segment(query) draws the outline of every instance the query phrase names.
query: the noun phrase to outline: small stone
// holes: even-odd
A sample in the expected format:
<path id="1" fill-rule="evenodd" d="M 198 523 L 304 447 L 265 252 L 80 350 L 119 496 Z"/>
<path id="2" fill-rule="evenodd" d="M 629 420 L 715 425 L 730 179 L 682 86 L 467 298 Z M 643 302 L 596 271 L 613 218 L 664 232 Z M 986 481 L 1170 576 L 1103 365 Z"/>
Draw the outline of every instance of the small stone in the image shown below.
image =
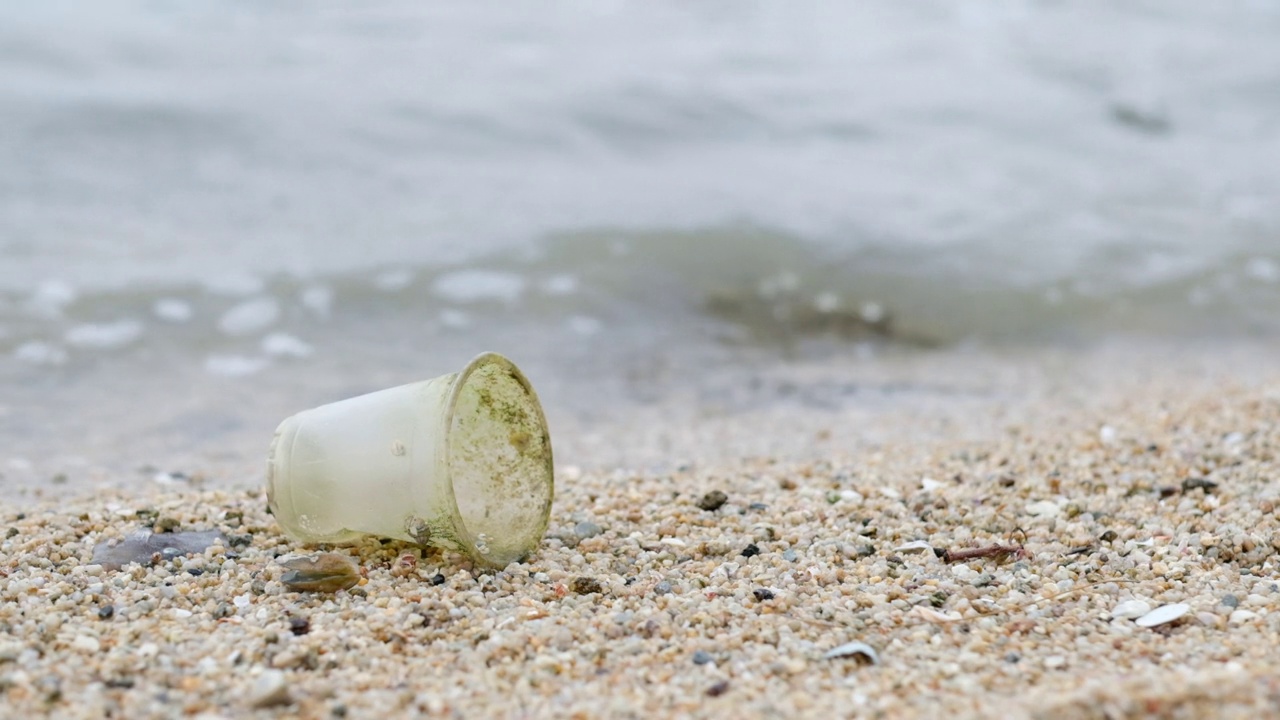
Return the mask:
<path id="1" fill-rule="evenodd" d="M 707 511 L 715 511 L 725 504 L 729 497 L 722 491 L 716 489 L 705 494 L 697 501 L 696 505 L 701 509 Z"/>
<path id="2" fill-rule="evenodd" d="M 1062 508 L 1055 502 L 1048 500 L 1044 500 L 1026 505 L 1026 512 L 1031 515 L 1042 517 L 1055 517 L 1062 513 Z"/>
<path id="3" fill-rule="evenodd" d="M 1111 542 L 1118 538 L 1118 534 L 1113 530 L 1105 530 L 1099 537 L 1100 540 L 1104 542 Z"/>
<path id="4" fill-rule="evenodd" d="M 664 595 L 672 593 L 672 586 L 670 582 L 664 580 L 655 585 L 653 591 L 655 595 Z"/>
<path id="5" fill-rule="evenodd" d="M 1045 657 L 1044 664 L 1047 670 L 1056 670 L 1064 668 L 1067 666 L 1067 661 L 1066 657 L 1059 655 Z"/>
<path id="6" fill-rule="evenodd" d="M 1200 477 L 1188 477 L 1183 480 L 1181 486 L 1182 492 L 1186 493 L 1196 489 L 1201 489 L 1207 495 L 1217 488 L 1218 483 L 1209 479 Z"/>
<path id="7" fill-rule="evenodd" d="M 782 557 L 785 561 L 790 562 L 797 562 L 798 556 L 794 549 L 788 549 L 782 553 Z"/>
<path id="8" fill-rule="evenodd" d="M 1178 620 L 1190 611 L 1190 606 L 1183 603 L 1160 606 L 1136 619 L 1135 623 L 1141 627 L 1153 627 L 1169 623 Z"/>
<path id="9" fill-rule="evenodd" d="M 100 643 L 97 639 L 90 636 L 82 636 L 75 637 L 72 641 L 71 646 L 75 649 L 91 653 L 96 653 L 100 651 L 101 647 Z"/>
<path id="10" fill-rule="evenodd" d="M 255 709 L 267 708 L 286 705 L 291 702 L 285 673 L 279 670 L 266 670 L 257 678 L 248 694 L 248 704 Z"/>
<path id="11" fill-rule="evenodd" d="M 1222 605 L 1229 608 L 1234 608 L 1238 607 L 1240 601 L 1235 595 L 1227 594 L 1221 600 Z"/>
<path id="12" fill-rule="evenodd" d="M 1241 624 L 1257 618 L 1258 614 L 1252 611 L 1246 610 L 1235 610 L 1229 615 L 1228 622 L 1233 625 Z"/>
<path id="13" fill-rule="evenodd" d="M 438 573 L 432 577 L 431 580 L 432 585 L 437 586 L 442 585 L 446 582 L 446 578 L 442 573 Z"/>
<path id="14" fill-rule="evenodd" d="M 927 541 L 911 541 L 893 549 L 897 552 L 907 554 L 919 553 L 933 550 L 932 546 Z"/>
<path id="15" fill-rule="evenodd" d="M 573 593 L 582 595 L 602 592 L 602 585 L 596 578 L 584 576 L 574 577 L 570 584 L 570 588 Z"/>
<path id="16" fill-rule="evenodd" d="M 755 543 L 750 544 L 741 552 L 741 556 L 746 557 L 753 557 L 760 554 L 762 552 Z"/>
<path id="17" fill-rule="evenodd" d="M 1141 617 L 1145 615 L 1151 611 L 1151 606 L 1143 600 L 1127 600 L 1118 604 L 1111 610 L 1111 619 L 1131 619 Z"/>
<path id="18" fill-rule="evenodd" d="M 728 680 L 720 680 L 710 686 L 705 692 L 706 695 L 710 697 L 719 697 L 729 690 L 730 684 Z"/>
<path id="19" fill-rule="evenodd" d="M 110 619 L 114 616 L 115 610 L 113 605 L 108 604 L 100 607 L 97 612 L 99 619 L 106 620 Z"/>
<path id="20" fill-rule="evenodd" d="M 693 654 L 692 659 L 693 663 L 697 665 L 706 665 L 714 662 L 713 656 L 709 653 L 702 650 L 698 650 Z"/>
<path id="21" fill-rule="evenodd" d="M 335 592 L 352 588 L 361 580 L 355 563 L 347 556 L 335 553 L 322 553 L 311 557 L 297 557 L 280 562 L 290 571 L 281 576 L 281 581 L 290 590 L 308 592 Z"/>
<path id="22" fill-rule="evenodd" d="M 310 624 L 308 619 L 304 617 L 298 617 L 297 616 L 289 618 L 289 627 L 292 634 L 296 636 L 306 635 L 310 630 Z"/>
<path id="23" fill-rule="evenodd" d="M 772 590 L 765 588 L 761 588 L 753 590 L 753 595 L 757 601 L 764 601 L 774 599 L 775 595 Z"/>
<path id="24" fill-rule="evenodd" d="M 586 539 L 598 536 L 604 531 L 598 524 L 588 521 L 584 521 L 576 524 L 574 528 L 574 534 L 582 539 Z"/>

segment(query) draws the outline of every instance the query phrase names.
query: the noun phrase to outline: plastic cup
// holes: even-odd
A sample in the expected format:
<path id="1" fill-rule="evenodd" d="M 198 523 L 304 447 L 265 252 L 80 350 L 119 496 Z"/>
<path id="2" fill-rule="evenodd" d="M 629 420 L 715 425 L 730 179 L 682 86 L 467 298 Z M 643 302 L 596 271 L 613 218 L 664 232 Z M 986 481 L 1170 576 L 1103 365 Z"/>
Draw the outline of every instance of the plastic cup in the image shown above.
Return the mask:
<path id="1" fill-rule="evenodd" d="M 512 361 L 492 352 L 474 358 L 462 371 L 333 403 L 298 413 L 279 424 L 268 455 L 267 483 L 269 508 L 284 531 L 297 540 L 312 543 L 350 543 L 367 534 L 462 551 L 484 566 L 501 567 L 523 559 L 537 547 L 547 528 L 554 491 L 552 453 L 546 421 L 534 390 Z"/>

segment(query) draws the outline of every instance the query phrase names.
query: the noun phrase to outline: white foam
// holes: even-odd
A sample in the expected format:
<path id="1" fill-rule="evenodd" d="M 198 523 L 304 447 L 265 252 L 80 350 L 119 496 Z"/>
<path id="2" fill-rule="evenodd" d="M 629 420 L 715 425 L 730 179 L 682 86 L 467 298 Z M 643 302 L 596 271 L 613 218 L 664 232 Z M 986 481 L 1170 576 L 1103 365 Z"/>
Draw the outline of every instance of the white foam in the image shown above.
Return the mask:
<path id="1" fill-rule="evenodd" d="M 259 297 L 236 305 L 222 315 L 218 323 L 219 328 L 226 334 L 235 336 L 246 335 L 261 331 L 273 325 L 278 319 L 280 315 L 280 305 L 273 297 Z"/>
<path id="2" fill-rule="evenodd" d="M 53 366 L 65 364 L 68 360 L 68 354 L 62 347 L 41 341 L 31 341 L 22 344 L 13 351 L 12 356 L 15 360 L 35 365 L 46 365 Z"/>
<path id="3" fill-rule="evenodd" d="M 546 278 L 540 285 L 540 289 L 544 294 L 552 296 L 566 296 L 571 295 L 577 292 L 579 287 L 579 282 L 577 277 L 571 274 L 559 274 Z"/>
<path id="4" fill-rule="evenodd" d="M 412 271 L 405 269 L 396 269 L 382 272 L 375 277 L 373 282 L 375 287 L 380 290 L 386 292 L 396 292 L 405 289 L 413 282 L 415 275 Z"/>
<path id="5" fill-rule="evenodd" d="M 459 329 L 467 327 L 471 325 L 471 321 L 470 317 L 466 312 L 455 309 L 448 308 L 440 311 L 439 316 L 440 324 L 444 327 L 454 329 Z"/>
<path id="6" fill-rule="evenodd" d="M 478 270 L 461 270 L 447 273 L 436 278 L 432 286 L 433 291 L 436 295 L 453 302 L 466 303 L 484 301 L 499 301 L 511 303 L 519 299 L 525 291 L 526 280 L 517 274 L 506 272 L 476 269 Z"/>
<path id="7" fill-rule="evenodd" d="M 284 333 L 272 333 L 263 339 L 261 346 L 262 352 L 268 356 L 286 358 L 305 358 L 311 356 L 314 351 L 313 346 L 295 336 Z"/>
<path id="8" fill-rule="evenodd" d="M 64 339 L 69 346 L 84 348 L 110 349 L 123 347 L 136 341 L 143 333 L 145 326 L 140 322 L 131 318 L 110 323 L 83 324 L 73 327 L 65 333 Z"/>
<path id="9" fill-rule="evenodd" d="M 264 279 L 252 275 L 237 273 L 229 273 L 220 276 L 205 278 L 203 282 L 204 287 L 212 293 L 225 296 L 236 297 L 246 297 L 261 293 L 265 287 Z"/>
<path id="10" fill-rule="evenodd" d="M 599 333 L 603 328 L 603 322 L 594 317 L 583 315 L 574 315 L 567 319 L 566 324 L 569 329 L 576 334 L 584 336 L 590 336 Z"/>
<path id="11" fill-rule="evenodd" d="M 334 295 L 333 291 L 330 287 L 322 285 L 312 285 L 302 290 L 299 295 L 299 300 L 301 304 L 318 317 L 327 319 L 331 313 Z"/>
<path id="12" fill-rule="evenodd" d="M 248 376 L 258 373 L 270 365 L 270 361 L 266 358 L 240 355 L 214 355 L 206 358 L 204 365 L 205 370 L 211 374 L 231 378 Z"/>
<path id="13" fill-rule="evenodd" d="M 189 303 L 175 298 L 162 298 L 155 301 L 152 307 L 152 311 L 155 316 L 163 320 L 174 323 L 183 323 L 189 321 L 194 315 L 194 311 Z"/>
<path id="14" fill-rule="evenodd" d="M 49 317 L 56 317 L 61 315 L 64 309 L 78 299 L 79 294 L 75 287 L 69 283 L 58 280 L 50 280 L 40 283 L 25 304 L 26 309 L 33 314 Z"/>

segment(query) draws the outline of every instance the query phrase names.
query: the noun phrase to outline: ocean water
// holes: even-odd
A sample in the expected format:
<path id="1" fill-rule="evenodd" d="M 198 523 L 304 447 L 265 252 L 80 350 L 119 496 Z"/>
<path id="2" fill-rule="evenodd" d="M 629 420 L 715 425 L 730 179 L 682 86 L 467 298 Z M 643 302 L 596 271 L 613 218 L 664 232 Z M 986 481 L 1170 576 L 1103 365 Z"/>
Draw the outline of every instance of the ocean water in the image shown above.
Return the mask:
<path id="1" fill-rule="evenodd" d="M 1114 336 L 1273 336 L 1280 323 L 1280 1 L 783 3 L 569 2 L 496 8 L 470 3 L 140 2 L 43 2 L 5 8 L 0 28 L 0 452 L 12 478 L 59 467 L 109 468 L 198 452 L 246 458 L 282 413 L 339 396 L 454 370 L 481 349 L 501 350 L 528 368 L 554 414 L 585 424 L 771 363 L 851 352 L 861 357 L 971 344 L 1050 343 Z"/>

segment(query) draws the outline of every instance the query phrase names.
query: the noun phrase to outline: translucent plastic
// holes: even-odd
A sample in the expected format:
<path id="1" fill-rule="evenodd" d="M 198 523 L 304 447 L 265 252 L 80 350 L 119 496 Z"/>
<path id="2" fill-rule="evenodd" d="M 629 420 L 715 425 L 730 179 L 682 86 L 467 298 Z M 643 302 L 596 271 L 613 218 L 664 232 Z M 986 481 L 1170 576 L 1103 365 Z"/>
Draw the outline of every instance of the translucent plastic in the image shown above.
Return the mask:
<path id="1" fill-rule="evenodd" d="M 501 567 L 524 558 L 537 547 L 546 530 L 554 493 L 552 450 L 544 416 L 534 390 L 513 363 L 498 354 L 486 353 L 474 359 L 461 372 L 360 396 L 295 414 L 279 425 L 269 453 L 267 479 L 269 506 L 283 530 L 298 540 L 316 543 L 346 543 L 366 534 L 460 550 L 486 566 Z"/>

